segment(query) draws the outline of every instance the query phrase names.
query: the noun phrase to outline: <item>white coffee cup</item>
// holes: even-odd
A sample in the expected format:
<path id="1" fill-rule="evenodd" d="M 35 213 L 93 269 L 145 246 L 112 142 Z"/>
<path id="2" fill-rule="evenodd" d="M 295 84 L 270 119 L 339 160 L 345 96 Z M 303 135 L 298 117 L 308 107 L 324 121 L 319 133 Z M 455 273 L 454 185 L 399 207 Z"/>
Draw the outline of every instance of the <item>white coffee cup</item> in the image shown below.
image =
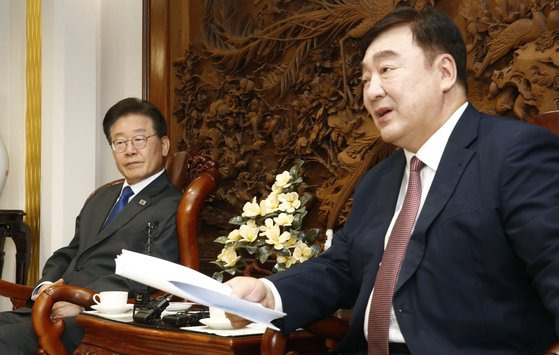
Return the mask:
<path id="1" fill-rule="evenodd" d="M 119 307 L 123 306 L 127 303 L 128 297 L 128 292 L 124 291 L 104 291 L 93 295 L 93 301 L 97 304 L 101 305 L 104 307 Z"/>
<path id="2" fill-rule="evenodd" d="M 209 307 L 209 312 L 210 318 L 215 319 L 226 319 L 226 317 L 225 313 L 222 309 L 214 307 Z"/>

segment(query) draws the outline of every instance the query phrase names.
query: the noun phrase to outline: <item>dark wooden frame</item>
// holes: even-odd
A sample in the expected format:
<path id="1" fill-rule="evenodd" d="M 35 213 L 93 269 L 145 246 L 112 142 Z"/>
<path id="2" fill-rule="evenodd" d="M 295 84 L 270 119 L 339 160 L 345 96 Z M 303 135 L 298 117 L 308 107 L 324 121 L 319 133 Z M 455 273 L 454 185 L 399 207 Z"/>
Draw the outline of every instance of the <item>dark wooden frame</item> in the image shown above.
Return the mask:
<path id="1" fill-rule="evenodd" d="M 171 66 L 170 59 L 170 0 L 143 0 L 143 44 L 142 53 L 143 57 L 142 66 L 142 92 L 143 98 L 149 100 L 158 107 L 167 119 L 168 127 L 170 124 L 169 120 L 171 116 L 170 79 Z"/>

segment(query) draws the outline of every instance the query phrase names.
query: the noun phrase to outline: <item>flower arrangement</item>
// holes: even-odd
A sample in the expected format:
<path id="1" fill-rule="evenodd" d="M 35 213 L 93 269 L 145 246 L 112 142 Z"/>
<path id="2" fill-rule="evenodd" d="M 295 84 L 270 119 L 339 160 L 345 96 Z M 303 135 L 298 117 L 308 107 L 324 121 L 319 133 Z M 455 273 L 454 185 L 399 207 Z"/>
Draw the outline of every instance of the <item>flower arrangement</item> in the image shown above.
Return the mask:
<path id="1" fill-rule="evenodd" d="M 303 217 L 307 214 L 305 204 L 312 198 L 308 192 L 299 197 L 297 187 L 303 182 L 300 172 L 303 161 L 299 161 L 289 170 L 277 175 L 269 195 L 260 201 L 255 197 L 244 205 L 242 214 L 231 219 L 228 223 L 239 226 L 227 235 L 216 238 L 214 242 L 224 244 L 222 251 L 212 263 L 218 265 L 221 270 L 213 274 L 214 279 L 222 281 L 224 272 L 234 275 L 245 271 L 247 261 L 244 256 L 249 255 L 262 265 L 271 257 L 275 257 L 275 264 L 272 269 L 273 272 L 282 271 L 292 266 L 305 261 L 318 255 L 321 250 L 321 245 L 317 242 L 317 238 L 319 230 L 315 228 L 305 232 L 302 228 Z"/>

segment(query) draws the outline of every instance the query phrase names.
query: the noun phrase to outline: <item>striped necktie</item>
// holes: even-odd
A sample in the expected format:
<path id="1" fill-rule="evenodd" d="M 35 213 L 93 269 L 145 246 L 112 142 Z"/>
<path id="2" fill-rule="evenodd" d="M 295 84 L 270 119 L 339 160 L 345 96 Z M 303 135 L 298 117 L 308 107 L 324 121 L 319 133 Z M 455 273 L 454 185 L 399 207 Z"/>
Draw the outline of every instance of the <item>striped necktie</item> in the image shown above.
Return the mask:
<path id="1" fill-rule="evenodd" d="M 368 322 L 368 355 L 388 355 L 388 338 L 391 308 L 396 283 L 400 269 L 407 247 L 421 201 L 421 187 L 420 170 L 424 167 L 424 163 L 414 156 L 411 160 L 409 181 L 402 208 L 396 220 L 383 255 L 375 281 Z"/>

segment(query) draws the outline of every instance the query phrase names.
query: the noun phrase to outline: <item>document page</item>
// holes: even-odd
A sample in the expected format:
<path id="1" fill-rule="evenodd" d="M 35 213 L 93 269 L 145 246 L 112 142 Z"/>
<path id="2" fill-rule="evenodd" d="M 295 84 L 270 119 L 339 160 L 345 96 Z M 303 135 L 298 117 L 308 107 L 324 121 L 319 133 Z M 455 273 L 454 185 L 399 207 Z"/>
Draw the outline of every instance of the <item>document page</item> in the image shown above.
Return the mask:
<path id="1" fill-rule="evenodd" d="M 240 299 L 232 296 L 230 287 L 215 280 L 193 269 L 161 259 L 123 249 L 122 254 L 117 256 L 115 273 L 130 279 L 199 304 L 219 308 L 225 311 L 239 316 L 251 321 L 265 325 L 273 329 L 278 330 L 270 321 L 283 317 L 285 313 L 266 308 L 259 304 Z"/>

